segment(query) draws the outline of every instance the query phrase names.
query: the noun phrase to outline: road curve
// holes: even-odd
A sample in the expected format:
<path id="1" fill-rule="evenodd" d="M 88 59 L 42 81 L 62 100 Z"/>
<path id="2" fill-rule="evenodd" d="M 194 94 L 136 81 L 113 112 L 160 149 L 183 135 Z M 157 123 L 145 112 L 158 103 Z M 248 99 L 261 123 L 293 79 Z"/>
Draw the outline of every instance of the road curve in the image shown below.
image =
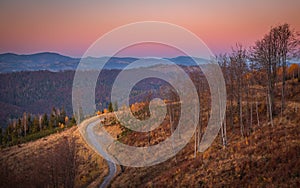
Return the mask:
<path id="1" fill-rule="evenodd" d="M 86 129 L 85 133 L 86 139 L 85 139 L 90 147 L 94 149 L 98 153 L 105 159 L 111 159 L 111 156 L 108 155 L 103 148 L 99 142 L 96 135 L 94 131 L 95 126 L 100 124 L 101 119 L 97 117 L 96 121 L 88 122 L 87 126 L 86 124 Z M 105 177 L 103 182 L 101 183 L 100 188 L 104 188 L 108 186 L 113 178 L 117 172 L 117 168 L 115 163 L 112 162 L 110 162 L 114 160 L 106 160 L 108 164 L 109 168 L 109 172 L 107 176 Z"/>

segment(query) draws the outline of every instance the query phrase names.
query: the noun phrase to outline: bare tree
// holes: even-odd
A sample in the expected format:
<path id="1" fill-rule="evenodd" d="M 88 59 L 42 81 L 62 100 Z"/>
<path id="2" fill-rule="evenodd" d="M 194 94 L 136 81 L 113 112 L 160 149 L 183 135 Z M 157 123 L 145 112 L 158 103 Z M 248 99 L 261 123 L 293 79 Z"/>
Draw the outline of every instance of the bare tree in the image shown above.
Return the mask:
<path id="1" fill-rule="evenodd" d="M 41 132 L 42 128 L 42 115 L 39 115 L 39 129 Z"/>
<path id="2" fill-rule="evenodd" d="M 230 81 L 229 81 L 230 76 L 229 65 L 228 67 L 229 62 L 228 58 L 226 54 L 222 55 L 222 53 L 218 58 L 217 56 L 217 61 L 219 65 L 220 66 L 224 76 L 226 85 L 229 85 Z M 227 130 L 226 124 L 227 126 L 226 119 L 226 112 L 225 115 L 223 123 L 222 120 L 222 115 L 220 110 L 220 118 L 221 122 L 220 121 L 221 133 L 221 141 L 224 147 L 227 145 L 227 139 L 226 128 Z M 232 119 L 230 120 L 232 123 L 233 119 L 232 114 L 231 112 L 233 111 L 230 111 L 230 116 Z M 230 110 L 232 110 L 232 102 L 230 102 Z M 229 98 L 232 99 L 232 92 L 230 92 L 231 94 Z M 221 110 L 221 102 L 220 105 L 219 103 Z M 219 92 L 219 96 L 220 97 L 220 94 Z M 219 98 L 219 100 L 221 99 Z M 230 101 L 232 101 L 231 99 Z"/>
<path id="3" fill-rule="evenodd" d="M 281 115 L 282 117 L 283 113 L 285 106 L 285 99 L 286 85 L 287 59 L 297 56 L 297 48 L 299 45 L 299 40 L 297 39 L 297 35 L 295 31 L 290 28 L 289 24 L 284 24 L 276 27 L 271 30 L 273 32 L 276 37 L 278 46 L 278 59 L 279 63 L 282 67 L 283 72 L 282 73 L 282 79 L 281 100 Z"/>
<path id="4" fill-rule="evenodd" d="M 273 28 L 271 28 L 270 32 L 264 36 L 262 40 L 257 41 L 252 49 L 251 57 L 253 61 L 257 62 L 259 64 L 259 68 L 266 72 L 267 76 L 267 85 L 268 107 L 270 112 L 269 115 L 272 125 L 272 117 L 274 113 L 274 91 L 277 80 L 277 73 L 278 67 L 282 66 L 282 78 L 281 101 L 281 116 L 285 106 L 285 86 L 287 62 L 287 59 L 297 56 L 300 52 L 296 49 L 299 45 L 299 39 L 297 39 L 298 34 L 295 33 L 295 31 L 291 30 L 289 24 L 284 24 Z"/>
<path id="5" fill-rule="evenodd" d="M 246 73 L 247 69 L 247 63 L 246 65 L 247 57 L 247 52 L 245 48 L 240 44 L 236 44 L 236 48 L 232 48 L 232 53 L 230 57 L 230 66 L 232 70 L 231 74 L 235 75 L 234 83 L 237 85 L 236 92 L 237 103 L 239 115 L 239 123 L 241 135 L 244 136 L 244 132 L 243 115 L 243 109 L 242 105 L 243 93 L 245 88 L 245 84 L 244 77 Z"/>
<path id="6" fill-rule="evenodd" d="M 269 113 L 269 117 L 271 122 L 271 124 L 273 124 L 273 120 L 272 116 L 274 112 L 274 93 L 275 83 L 277 76 L 277 71 L 278 61 L 276 61 L 277 57 L 275 52 L 277 52 L 276 45 L 274 45 L 274 41 L 277 39 L 270 33 L 270 34 L 265 35 L 263 39 L 256 42 L 254 47 L 250 50 L 252 50 L 251 55 L 251 59 L 257 63 L 257 68 L 265 72 L 267 76 L 267 84 L 266 82 L 267 87 L 266 91 L 267 95 L 267 101 Z"/>
<path id="7" fill-rule="evenodd" d="M 24 135 L 26 138 L 27 128 L 27 116 L 26 112 L 24 112 L 23 117 L 23 123 Z"/>

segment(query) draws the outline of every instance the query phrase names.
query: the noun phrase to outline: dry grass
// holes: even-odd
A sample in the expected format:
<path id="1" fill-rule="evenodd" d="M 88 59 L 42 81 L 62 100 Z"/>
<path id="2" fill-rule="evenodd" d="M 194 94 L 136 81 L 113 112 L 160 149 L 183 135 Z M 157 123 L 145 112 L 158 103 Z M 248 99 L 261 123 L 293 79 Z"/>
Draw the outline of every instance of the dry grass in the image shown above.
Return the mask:
<path id="1" fill-rule="evenodd" d="M 278 114 L 274 119 L 274 128 L 267 122 L 265 105 L 260 105 L 260 126 L 253 125 L 253 132 L 247 137 L 241 138 L 237 125 L 233 131 L 228 126 L 228 144 L 226 148 L 222 147 L 220 137 L 217 137 L 211 147 L 203 153 L 198 153 L 194 157 L 194 137 L 187 146 L 174 157 L 165 162 L 151 167 L 137 168 L 125 167 L 123 172 L 118 168 L 118 174 L 113 181 L 111 187 L 300 187 L 300 96 L 300 84 L 291 83 L 287 86 L 291 92 L 287 93 L 288 102 L 282 118 Z M 76 138 L 76 160 L 77 167 L 75 181 L 75 187 L 96 187 L 108 172 L 107 163 L 91 149 L 87 147 L 77 128 L 77 126 L 61 133 L 51 135 L 33 142 L 12 147 L 1 150 L 0 161 L 0 187 L 40 187 L 38 183 L 47 181 L 50 188 L 53 175 L 48 171 L 52 169 L 50 164 L 59 165 L 60 156 L 52 154 L 61 152 L 60 145 L 67 139 Z M 118 124 L 110 125 L 106 124 L 105 128 L 112 136 L 129 145 L 140 146 L 148 145 L 148 134 L 140 134 L 136 132 L 128 132 L 122 136 L 122 130 Z M 151 133 L 151 145 L 155 145 L 171 135 L 168 119 L 157 130 Z M 85 134 L 84 129 L 80 130 Z M 51 164 L 45 161 L 52 161 Z"/>
<path id="2" fill-rule="evenodd" d="M 68 170 L 62 172 L 67 172 L 72 169 L 63 168 L 62 165 L 67 165 L 69 162 L 63 163 L 66 151 L 73 146 L 70 141 L 68 147 L 62 147 L 66 140 L 74 140 L 73 148 L 74 146 L 74 156 L 68 156 L 68 161 L 70 157 L 75 159 L 75 168 L 73 169 L 75 173 L 74 182 L 74 187 L 88 187 L 86 186 L 94 187 L 100 184 L 105 175 L 108 173 L 108 168 L 105 160 L 91 150 L 85 143 L 76 126 L 60 133 L 54 134 L 36 141 L 8 148 L 1 150 L 0 159 L 1 165 L 0 172 L 1 180 L 0 187 L 36 187 L 40 185 L 53 187 L 54 177 L 57 177 L 57 181 L 60 187 L 65 178 L 55 174 L 62 170 Z M 54 176 L 51 172 L 52 168 L 54 171 Z"/>
<path id="3" fill-rule="evenodd" d="M 211 147 L 203 153 L 198 153 L 194 159 L 194 149 L 193 140 L 181 151 L 173 158 L 161 164 L 149 167 L 141 168 L 134 168 L 126 167 L 124 172 L 119 174 L 112 183 L 112 187 L 121 187 L 125 186 L 142 187 L 175 187 L 220 187 L 224 186 L 233 187 L 243 187 L 247 186 L 254 187 L 278 187 L 299 187 L 300 181 L 300 131 L 299 126 L 300 118 L 299 115 L 293 120 L 284 118 L 280 123 L 279 119 L 275 119 L 275 127 L 271 129 L 269 124 L 264 124 L 253 132 L 250 137 L 242 138 L 235 133 L 228 135 L 230 139 L 228 147 L 224 148 L 220 145 L 220 138 L 217 138 Z"/>
<path id="4" fill-rule="evenodd" d="M 300 181 L 300 97 L 300 84 L 288 83 L 289 90 L 294 92 L 287 92 L 287 106 L 282 118 L 278 114 L 274 119 L 274 127 L 267 121 L 266 114 L 266 108 L 261 108 L 260 117 L 260 126 L 253 124 L 253 129 L 248 137 L 241 137 L 238 125 L 234 130 L 228 127 L 228 145 L 225 149 L 221 144 L 221 140 L 220 136 L 217 137 L 211 147 L 203 153 L 198 153 L 194 158 L 194 137 L 189 144 L 174 157 L 165 162 L 154 166 L 139 168 L 125 167 L 123 172 L 118 174 L 112 183 L 112 187 L 300 187 Z M 147 135 L 141 134 L 135 132 L 131 132 L 120 140 L 127 144 L 141 146 L 146 145 Z M 154 134 L 151 141 L 159 140 Z M 280 94 L 277 99 L 276 103 L 280 104 Z M 165 127 L 170 127 L 168 123 Z"/>

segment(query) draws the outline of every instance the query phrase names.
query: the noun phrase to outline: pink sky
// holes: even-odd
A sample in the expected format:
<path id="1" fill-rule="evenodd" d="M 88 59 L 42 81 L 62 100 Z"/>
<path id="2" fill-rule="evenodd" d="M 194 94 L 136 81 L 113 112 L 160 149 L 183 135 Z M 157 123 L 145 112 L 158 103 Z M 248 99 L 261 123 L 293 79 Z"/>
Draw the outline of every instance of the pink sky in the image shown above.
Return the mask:
<path id="1" fill-rule="evenodd" d="M 237 41 L 247 46 L 252 45 L 255 41 L 263 36 L 272 26 L 283 23 L 287 23 L 300 32 L 300 0 L 262 0 L 242 1 L 238 0 L 218 1 L 214 0 L 210 1 L 196 0 L 185 1 L 181 0 L 154 0 L 150 1 L 130 0 L 121 0 L 99 1 L 93 0 L 88 2 L 79 0 L 69 1 L 60 1 L 56 0 L 42 1 L 27 0 L 21 1 L 15 0 L 5 1 L 0 1 L 0 21 L 1 25 L 0 34 L 0 53 L 13 52 L 13 53 L 26 54 L 48 51 L 76 57 L 80 57 L 95 40 L 111 30 L 122 25 L 139 21 L 147 21 L 151 20 L 168 22 L 182 26 L 194 33 L 203 40 L 214 53 L 227 52 Z"/>

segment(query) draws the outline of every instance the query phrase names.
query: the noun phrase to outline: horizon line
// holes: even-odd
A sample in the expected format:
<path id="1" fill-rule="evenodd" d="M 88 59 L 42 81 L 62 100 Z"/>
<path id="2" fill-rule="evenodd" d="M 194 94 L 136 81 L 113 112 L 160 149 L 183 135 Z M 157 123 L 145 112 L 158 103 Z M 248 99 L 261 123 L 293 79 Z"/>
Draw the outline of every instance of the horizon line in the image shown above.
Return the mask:
<path id="1" fill-rule="evenodd" d="M 172 58 L 184 57 L 197 58 L 202 58 L 200 57 L 194 57 L 186 55 L 170 56 L 169 57 L 167 56 L 160 57 L 156 56 L 144 56 L 146 57 L 140 56 L 111 56 L 113 57 L 106 56 L 102 56 L 96 57 L 92 56 L 84 57 L 77 57 L 64 54 L 60 53 L 61 52 L 47 51 L 42 51 L 44 52 L 28 53 L 22 53 L 10 52 L 0 53 L 0 56 L 5 55 L 12 55 L 23 56 L 27 56 L 43 54 L 53 54 L 62 56 L 67 57 L 74 59 L 91 58 L 135 58 L 139 59 L 144 58 L 155 58 L 159 59 Z"/>

